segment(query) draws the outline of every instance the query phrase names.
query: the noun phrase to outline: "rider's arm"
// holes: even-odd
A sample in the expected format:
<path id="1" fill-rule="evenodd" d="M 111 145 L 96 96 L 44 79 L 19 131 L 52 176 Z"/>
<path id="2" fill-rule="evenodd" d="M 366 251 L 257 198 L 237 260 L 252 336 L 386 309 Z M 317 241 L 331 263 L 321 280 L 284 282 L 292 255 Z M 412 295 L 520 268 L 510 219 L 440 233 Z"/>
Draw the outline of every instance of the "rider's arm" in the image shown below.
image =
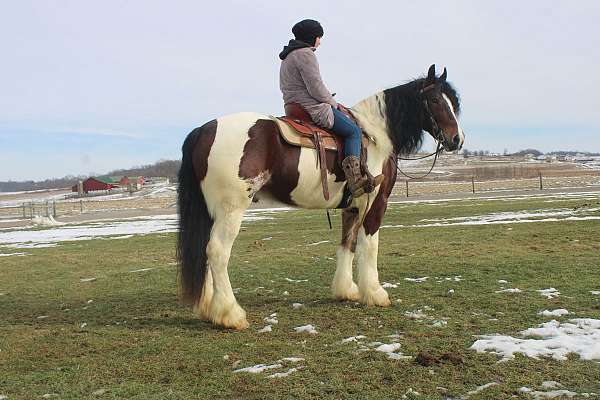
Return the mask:
<path id="1" fill-rule="evenodd" d="M 316 56 L 312 51 L 297 52 L 298 60 L 298 67 L 300 74 L 309 93 L 313 98 L 320 102 L 329 104 L 334 107 L 337 107 L 337 104 L 333 97 L 325 85 L 322 80 L 318 63 Z"/>

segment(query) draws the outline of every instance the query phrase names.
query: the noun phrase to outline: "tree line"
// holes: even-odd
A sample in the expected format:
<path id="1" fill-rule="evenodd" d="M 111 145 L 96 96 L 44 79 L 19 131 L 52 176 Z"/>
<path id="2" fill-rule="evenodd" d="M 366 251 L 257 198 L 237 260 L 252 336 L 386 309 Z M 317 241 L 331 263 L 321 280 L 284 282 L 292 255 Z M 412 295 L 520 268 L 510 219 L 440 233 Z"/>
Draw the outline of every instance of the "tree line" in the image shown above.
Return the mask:
<path id="1" fill-rule="evenodd" d="M 23 181 L 0 181 L 0 192 L 12 192 L 67 188 L 75 185 L 78 181 L 87 179 L 89 176 L 83 175 L 77 176 L 70 175 L 60 178 L 47 179 L 42 181 L 35 181 L 31 180 Z M 156 177 L 167 177 L 172 181 L 176 179 L 181 162 L 178 160 L 161 160 L 153 164 L 138 166 L 127 169 L 120 169 L 114 170 L 102 175 L 93 175 L 96 176 L 133 176 Z"/>

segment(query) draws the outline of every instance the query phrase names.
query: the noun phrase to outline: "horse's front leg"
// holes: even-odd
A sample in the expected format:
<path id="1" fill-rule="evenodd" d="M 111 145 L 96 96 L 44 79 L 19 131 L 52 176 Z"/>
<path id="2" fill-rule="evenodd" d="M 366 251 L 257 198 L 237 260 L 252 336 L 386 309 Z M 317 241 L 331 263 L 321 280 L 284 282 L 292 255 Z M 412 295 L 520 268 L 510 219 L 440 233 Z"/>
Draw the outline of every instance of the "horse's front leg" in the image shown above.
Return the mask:
<path id="1" fill-rule="evenodd" d="M 342 300 L 359 301 L 359 290 L 357 285 L 353 282 L 352 265 L 356 248 L 357 234 L 359 223 L 359 215 L 357 207 L 342 210 L 342 239 L 336 255 L 337 262 L 337 266 L 332 285 L 332 292 L 334 297 L 338 300 Z"/>
<path id="2" fill-rule="evenodd" d="M 389 159 L 384 169 L 385 176 L 384 181 L 379 189 L 373 202 L 367 211 L 364 220 L 358 230 L 357 240 L 358 272 L 359 301 L 367 305 L 389 306 L 391 303 L 388 294 L 379 283 L 379 279 L 377 267 L 378 245 L 378 237 L 379 231 L 387 206 L 388 199 L 391 193 L 396 176 L 394 164 Z"/>
<path id="3" fill-rule="evenodd" d="M 358 232 L 357 255 L 358 253 L 358 275 L 359 301 L 367 305 L 388 306 L 391 304 L 388 294 L 379 283 L 377 266 L 378 244 L 378 230 L 373 233 L 369 233 L 362 225 Z"/>

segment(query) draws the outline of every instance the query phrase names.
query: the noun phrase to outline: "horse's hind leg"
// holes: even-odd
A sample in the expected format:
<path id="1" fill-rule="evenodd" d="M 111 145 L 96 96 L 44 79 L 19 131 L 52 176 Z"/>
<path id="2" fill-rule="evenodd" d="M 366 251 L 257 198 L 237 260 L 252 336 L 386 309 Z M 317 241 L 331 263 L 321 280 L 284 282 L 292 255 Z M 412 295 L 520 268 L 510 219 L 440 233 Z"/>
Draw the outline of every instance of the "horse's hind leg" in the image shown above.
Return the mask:
<path id="1" fill-rule="evenodd" d="M 353 282 L 352 265 L 356 248 L 357 232 L 359 225 L 359 214 L 356 208 L 342 210 L 342 240 L 336 254 L 337 266 L 332 285 L 332 292 L 334 297 L 338 300 L 342 300 L 359 301 L 359 291 L 358 286 Z"/>
<path id="2" fill-rule="evenodd" d="M 246 314 L 236 301 L 229 278 L 227 268 L 233 243 L 239 231 L 243 215 L 245 209 L 229 209 L 221 207 L 215 218 L 207 248 L 207 255 L 209 270 L 212 277 L 213 291 L 211 300 L 207 299 L 200 307 L 205 307 L 208 318 L 214 323 L 229 328 L 240 329 L 246 329 L 249 325 L 246 319 Z"/>

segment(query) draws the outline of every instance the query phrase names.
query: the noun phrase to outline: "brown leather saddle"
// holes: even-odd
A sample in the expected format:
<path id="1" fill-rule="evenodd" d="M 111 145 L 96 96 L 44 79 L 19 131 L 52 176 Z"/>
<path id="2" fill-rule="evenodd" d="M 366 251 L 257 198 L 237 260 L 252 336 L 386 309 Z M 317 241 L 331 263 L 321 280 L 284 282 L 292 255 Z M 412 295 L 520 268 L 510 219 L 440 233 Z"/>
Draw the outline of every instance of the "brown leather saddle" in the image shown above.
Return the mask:
<path id="1" fill-rule="evenodd" d="M 316 149 L 318 156 L 318 163 L 320 167 L 321 176 L 324 198 L 329 201 L 329 194 L 327 182 L 326 150 L 334 151 L 338 152 L 338 161 L 340 164 L 344 157 L 344 139 L 336 135 L 330 130 L 319 127 L 313 122 L 311 117 L 303 107 L 296 103 L 289 103 L 285 105 L 285 116 L 276 118 L 279 126 L 280 134 L 286 142 L 292 145 Z M 356 122 L 349 109 L 340 105 L 340 110 L 346 114 L 349 118 Z M 368 137 L 363 131 L 362 142 L 362 149 L 366 149 L 368 142 Z"/>

